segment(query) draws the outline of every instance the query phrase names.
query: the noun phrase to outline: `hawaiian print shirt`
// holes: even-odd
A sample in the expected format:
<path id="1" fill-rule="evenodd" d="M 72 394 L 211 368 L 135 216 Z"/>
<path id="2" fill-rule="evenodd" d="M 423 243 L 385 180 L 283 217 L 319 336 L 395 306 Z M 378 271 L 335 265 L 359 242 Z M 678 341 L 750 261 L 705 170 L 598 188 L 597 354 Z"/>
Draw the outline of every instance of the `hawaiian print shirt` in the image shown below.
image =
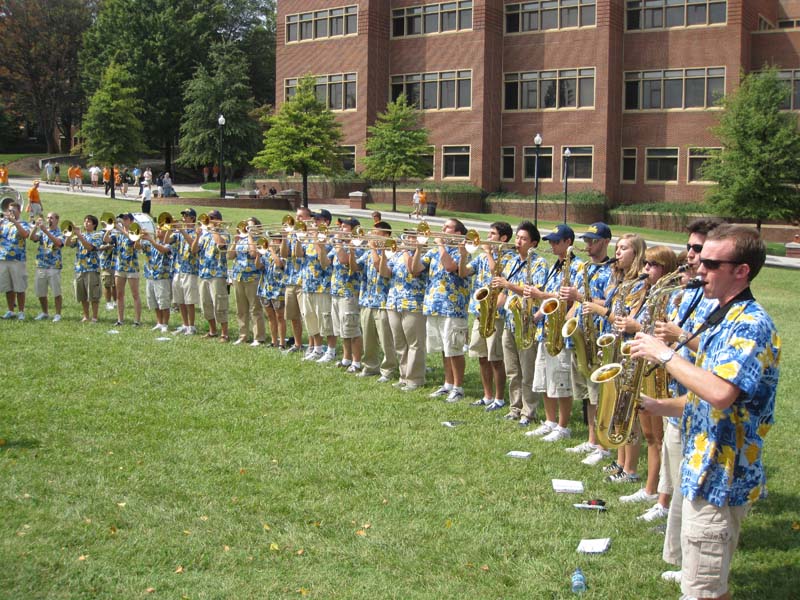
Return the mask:
<path id="1" fill-rule="evenodd" d="M 421 259 L 421 263 L 428 271 L 428 284 L 425 292 L 423 312 L 426 316 L 438 316 L 460 318 L 467 318 L 467 310 L 469 294 L 469 280 L 458 276 L 457 272 L 448 273 L 441 262 L 440 248 L 434 248 L 425 253 Z M 457 248 L 447 247 L 446 251 L 457 265 L 461 256 Z"/>
<path id="2" fill-rule="evenodd" d="M 319 248 L 317 243 L 313 243 L 304 245 L 305 260 L 301 276 L 302 280 L 302 290 L 306 293 L 330 293 L 331 277 L 332 268 L 330 263 L 326 269 L 323 269 L 320 261 Z M 330 252 L 330 245 L 323 247 L 326 254 Z"/>
<path id="3" fill-rule="evenodd" d="M 9 261 L 13 260 L 22 261 L 26 261 L 26 239 L 20 236 L 15 224 L 3 219 L 0 223 L 0 260 L 5 260 Z M 22 228 L 28 232 L 31 232 L 31 227 L 26 221 L 19 221 Z"/>
<path id="4" fill-rule="evenodd" d="M 193 232 L 188 232 L 186 240 L 180 232 L 173 235 L 173 244 L 177 243 L 177 248 L 174 259 L 174 267 L 177 272 L 183 274 L 197 275 L 199 271 L 199 256 L 191 252 L 191 246 L 195 235 L 200 235 Z"/>
<path id="5" fill-rule="evenodd" d="M 517 253 L 508 261 L 504 268 L 503 275 L 510 283 L 517 285 L 526 285 L 543 286 L 548 270 L 547 260 L 533 250 L 530 259 L 530 280 L 528 280 L 528 267 L 526 263 L 526 258 L 522 257 Z M 524 298 L 509 289 L 504 306 L 500 312 L 505 321 L 505 327 L 510 333 L 515 333 L 516 329 L 513 312 L 508 310 L 509 302 L 517 296 L 524 305 Z M 529 317 L 533 318 L 533 312 Z"/>
<path id="6" fill-rule="evenodd" d="M 264 266 L 262 270 L 257 293 L 259 297 L 272 300 L 284 297 L 286 276 L 284 269 L 279 267 L 271 253 L 260 256 Z"/>
<path id="7" fill-rule="evenodd" d="M 144 275 L 146 279 L 156 280 L 171 279 L 172 255 L 172 249 L 163 254 L 156 249 L 155 245 L 148 240 L 142 240 L 141 245 L 142 251 L 147 255 L 147 261 L 144 267 Z"/>
<path id="8" fill-rule="evenodd" d="M 38 232 L 40 238 L 38 243 L 39 245 L 36 257 L 36 267 L 42 269 L 62 269 L 62 254 L 61 247 L 56 247 L 47 235 L 43 232 Z M 60 228 L 49 230 L 52 235 L 63 243 L 64 239 Z"/>
<path id="9" fill-rule="evenodd" d="M 83 236 L 95 249 L 86 249 L 81 242 L 77 241 L 75 245 L 75 265 L 74 267 L 75 273 L 96 272 L 100 269 L 99 260 L 99 253 L 97 249 L 103 244 L 103 238 L 104 232 L 92 231 L 94 232 L 84 232 Z"/>
<path id="10" fill-rule="evenodd" d="M 474 299 L 474 295 L 477 290 L 483 287 L 490 287 L 493 276 L 489 266 L 488 258 L 485 252 L 482 252 L 468 263 L 468 267 L 473 271 L 471 291 L 469 301 L 468 312 L 475 316 L 479 316 L 479 302 Z M 511 251 L 503 251 L 500 255 L 500 273 L 504 272 L 505 264 L 509 261 L 514 259 L 514 253 Z M 493 251 L 494 255 L 498 255 L 496 251 Z"/>
<path id="11" fill-rule="evenodd" d="M 762 460 L 763 440 L 774 421 L 775 400 L 779 374 L 781 342 L 773 321 L 760 305 L 753 300 L 738 301 L 730 308 L 722 322 L 702 333 L 696 365 L 739 387 L 739 396 L 731 406 L 724 410 L 716 409 L 691 391 L 684 409 L 681 425 L 684 448 L 684 459 L 681 466 L 681 492 L 690 501 L 700 496 L 715 506 L 735 506 L 753 502 L 758 499 L 764 488 L 766 479 Z"/>
<path id="12" fill-rule="evenodd" d="M 209 232 L 200 233 L 201 236 L 198 245 L 199 270 L 198 272 L 200 279 L 226 278 L 228 273 L 227 260 L 226 254 L 227 244 L 231 241 L 226 231 L 220 234 L 224 241 L 226 247 L 222 248 L 218 246 L 215 242 L 213 233 Z"/>
<path id="13" fill-rule="evenodd" d="M 414 277 L 408 269 L 407 264 L 407 258 L 412 255 L 405 251 L 397 251 L 389 260 L 389 267 L 392 272 L 386 304 L 386 309 L 398 312 L 423 312 L 423 306 L 428 279 L 427 274 L 424 270 L 420 275 Z"/>
<path id="14" fill-rule="evenodd" d="M 357 262 L 361 268 L 362 277 L 360 279 L 359 305 L 366 308 L 386 309 L 390 282 L 390 279 L 382 277 L 379 272 L 374 263 L 372 250 L 368 250 L 359 256 Z M 376 250 L 380 254 L 384 251 L 380 250 Z"/>
<path id="15" fill-rule="evenodd" d="M 111 231 L 111 240 L 114 246 L 113 268 L 116 272 L 125 273 L 139 272 L 138 252 L 135 248 L 135 243 L 124 233 L 118 230 Z"/>
<path id="16" fill-rule="evenodd" d="M 336 248 L 332 248 L 328 253 L 328 257 L 332 264 L 331 275 L 331 295 L 337 297 L 343 297 L 350 298 L 354 297 L 358 294 L 360 286 L 361 274 L 359 271 L 351 271 L 350 264 L 344 264 L 340 262 Z M 350 251 L 355 252 L 355 250 Z"/>
<path id="17" fill-rule="evenodd" d="M 235 245 L 236 257 L 232 266 L 232 281 L 249 282 L 254 281 L 260 276 L 261 272 L 256 266 L 255 258 L 251 257 L 249 253 L 250 248 L 249 239 L 245 238 L 237 238 Z"/>
<path id="18" fill-rule="evenodd" d="M 550 293 L 558 293 L 562 286 L 563 276 L 563 268 L 557 268 L 555 264 L 548 272 L 544 286 L 544 291 Z M 584 261 L 576 256 L 573 256 L 570 263 L 570 285 L 581 289 L 583 285 L 583 267 Z M 545 333 L 545 325 L 549 317 L 545 316 L 545 318 L 540 321 L 536 339 L 540 342 L 544 341 Z M 570 338 L 565 338 L 565 348 L 573 348 L 574 344 Z"/>

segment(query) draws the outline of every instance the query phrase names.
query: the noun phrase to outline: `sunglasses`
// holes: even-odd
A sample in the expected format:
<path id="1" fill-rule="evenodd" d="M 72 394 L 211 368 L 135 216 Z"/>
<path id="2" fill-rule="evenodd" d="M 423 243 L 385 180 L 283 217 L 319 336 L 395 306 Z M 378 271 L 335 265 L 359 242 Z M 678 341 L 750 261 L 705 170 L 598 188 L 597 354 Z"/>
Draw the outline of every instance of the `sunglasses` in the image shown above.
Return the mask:
<path id="1" fill-rule="evenodd" d="M 729 264 L 738 265 L 743 264 L 739 261 L 726 260 L 708 259 L 700 259 L 700 264 L 707 270 L 711 271 L 719 269 L 722 264 Z"/>
<path id="2" fill-rule="evenodd" d="M 703 244 L 691 244 L 687 243 L 686 246 L 686 250 L 689 251 L 694 251 L 697 255 L 701 252 L 703 248 Z"/>
<path id="3" fill-rule="evenodd" d="M 650 267 L 663 267 L 663 265 L 657 262 L 653 261 L 645 261 L 644 264 L 645 266 Z"/>

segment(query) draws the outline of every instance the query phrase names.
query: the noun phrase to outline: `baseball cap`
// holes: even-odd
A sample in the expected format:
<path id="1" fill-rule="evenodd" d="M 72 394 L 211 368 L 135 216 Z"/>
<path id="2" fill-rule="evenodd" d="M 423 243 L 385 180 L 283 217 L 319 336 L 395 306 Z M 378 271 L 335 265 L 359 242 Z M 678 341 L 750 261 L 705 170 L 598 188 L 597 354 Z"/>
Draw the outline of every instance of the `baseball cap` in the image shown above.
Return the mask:
<path id="1" fill-rule="evenodd" d="M 212 210 L 207 213 L 209 218 L 209 219 L 222 220 L 222 217 L 221 212 L 215 209 L 216 210 Z"/>
<path id="2" fill-rule="evenodd" d="M 326 209 L 322 209 L 315 213 L 312 213 L 312 218 L 318 219 L 316 218 L 327 220 L 329 223 L 332 219 L 332 214 Z"/>
<path id="3" fill-rule="evenodd" d="M 567 239 L 574 239 L 574 232 L 567 224 L 559 224 L 547 234 L 542 237 L 543 240 L 557 242 Z"/>
<path id="4" fill-rule="evenodd" d="M 585 233 L 581 234 L 581 237 L 595 240 L 598 239 L 611 239 L 612 235 L 611 230 L 608 225 L 602 222 L 597 222 L 590 225 Z"/>
<path id="5" fill-rule="evenodd" d="M 196 217 L 197 216 L 196 211 L 192 208 L 187 208 L 183 210 L 182 210 L 180 214 L 183 215 L 187 215 L 192 217 Z"/>
<path id="6" fill-rule="evenodd" d="M 122 213 L 117 216 L 118 219 L 123 219 L 134 220 L 133 214 L 131 213 Z"/>
<path id="7" fill-rule="evenodd" d="M 358 219 L 351 217 L 352 218 L 344 219 L 342 223 L 349 226 L 353 228 L 360 225 L 360 223 Z"/>

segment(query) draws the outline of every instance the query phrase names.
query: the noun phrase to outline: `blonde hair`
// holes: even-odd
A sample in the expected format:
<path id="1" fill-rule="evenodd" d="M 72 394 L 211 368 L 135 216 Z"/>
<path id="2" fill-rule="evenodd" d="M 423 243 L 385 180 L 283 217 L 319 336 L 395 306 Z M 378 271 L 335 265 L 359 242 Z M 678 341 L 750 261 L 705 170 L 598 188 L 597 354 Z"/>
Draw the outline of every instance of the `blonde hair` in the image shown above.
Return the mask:
<path id="1" fill-rule="evenodd" d="M 614 278 L 618 281 L 631 280 L 636 278 L 644 268 L 645 255 L 647 247 L 645 241 L 639 234 L 633 233 L 622 234 L 618 239 L 617 245 L 623 240 L 629 241 L 634 251 L 634 259 L 629 267 L 625 270 L 615 264 L 613 272 Z"/>

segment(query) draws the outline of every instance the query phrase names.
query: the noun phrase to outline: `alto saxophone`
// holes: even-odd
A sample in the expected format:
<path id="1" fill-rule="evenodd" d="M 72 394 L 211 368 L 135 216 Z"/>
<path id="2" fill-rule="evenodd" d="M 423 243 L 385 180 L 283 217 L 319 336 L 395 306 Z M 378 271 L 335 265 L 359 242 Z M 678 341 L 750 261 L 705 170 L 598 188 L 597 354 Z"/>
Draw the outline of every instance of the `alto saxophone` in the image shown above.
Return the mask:
<path id="1" fill-rule="evenodd" d="M 478 288 L 473 295 L 473 299 L 478 303 L 479 311 L 479 332 L 482 337 L 487 338 L 494 334 L 496 328 L 495 323 L 497 315 L 497 303 L 501 288 L 497 287 L 491 287 L 491 280 L 489 285 Z M 492 279 L 499 276 L 502 271 L 502 250 L 499 250 L 491 273 Z"/>
<path id="2" fill-rule="evenodd" d="M 578 370 L 584 377 L 589 378 L 594 370 L 600 366 L 600 359 L 596 350 L 598 331 L 593 314 L 589 311 L 581 310 L 581 318 L 574 316 L 567 320 L 562 329 L 562 337 L 572 339 L 575 349 L 575 356 Z M 591 290 L 589 274 L 589 267 L 592 263 L 587 261 L 583 266 L 584 296 L 585 301 L 591 301 Z"/>
<path id="3" fill-rule="evenodd" d="M 531 347 L 533 343 L 535 335 L 535 327 L 533 327 L 533 319 L 531 299 L 526 297 L 515 294 L 509 300 L 506 306 L 507 310 L 511 313 L 514 325 L 514 330 L 515 342 L 518 349 L 527 349 Z M 531 275 L 532 265 L 532 258 L 535 251 L 533 248 L 529 248 L 525 261 L 525 269 L 524 284 L 529 284 Z"/>
<path id="4" fill-rule="evenodd" d="M 567 309 L 566 302 L 560 300 L 556 298 L 549 298 L 542 303 L 542 312 L 546 315 L 545 328 L 545 344 L 547 352 L 552 356 L 558 355 L 564 349 L 564 339 L 562 332 L 566 319 Z M 571 245 L 567 250 L 561 269 L 562 275 L 561 287 L 569 287 L 571 282 L 571 272 L 570 274 L 573 247 Z"/>

